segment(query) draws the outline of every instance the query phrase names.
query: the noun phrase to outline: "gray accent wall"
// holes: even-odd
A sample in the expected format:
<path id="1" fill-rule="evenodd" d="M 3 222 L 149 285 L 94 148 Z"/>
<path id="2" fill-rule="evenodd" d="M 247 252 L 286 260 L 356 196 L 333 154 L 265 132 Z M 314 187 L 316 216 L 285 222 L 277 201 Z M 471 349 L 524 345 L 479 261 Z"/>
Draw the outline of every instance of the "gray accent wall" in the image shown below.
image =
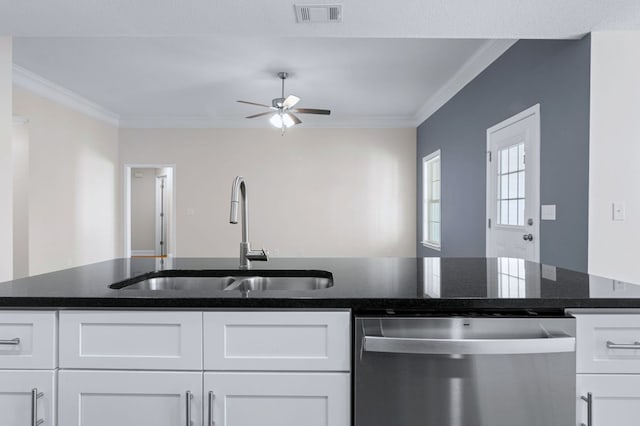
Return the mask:
<path id="1" fill-rule="evenodd" d="M 417 255 L 422 256 L 485 256 L 486 208 L 486 129 L 536 104 L 540 103 L 541 147 L 540 204 L 556 204 L 556 221 L 542 221 L 540 228 L 540 259 L 543 263 L 586 272 L 588 251 L 589 110 L 590 70 L 590 36 L 577 40 L 520 40 L 459 92 L 448 102 L 417 128 L 417 178 L 418 216 Z M 437 149 L 441 150 L 441 185 L 442 243 L 441 252 L 426 248 L 421 244 L 422 230 L 422 158 Z"/>

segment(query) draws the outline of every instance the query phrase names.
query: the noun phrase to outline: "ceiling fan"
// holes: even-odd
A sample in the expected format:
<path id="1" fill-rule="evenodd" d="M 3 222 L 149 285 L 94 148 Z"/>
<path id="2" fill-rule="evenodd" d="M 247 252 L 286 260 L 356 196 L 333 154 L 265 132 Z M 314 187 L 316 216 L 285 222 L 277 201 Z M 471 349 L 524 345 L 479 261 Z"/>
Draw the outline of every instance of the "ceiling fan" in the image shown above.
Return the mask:
<path id="1" fill-rule="evenodd" d="M 288 128 L 303 122 L 293 113 L 300 114 L 311 114 L 330 115 L 330 110 L 324 109 L 302 108 L 293 108 L 301 99 L 294 95 L 290 95 L 284 98 L 284 82 L 288 76 L 288 72 L 280 72 L 276 75 L 281 79 L 282 85 L 281 97 L 272 99 L 272 106 L 253 102 L 239 100 L 236 102 L 269 108 L 269 111 L 247 116 L 248 119 L 269 115 L 271 115 L 270 122 L 274 127 L 281 128 L 283 133 Z"/>

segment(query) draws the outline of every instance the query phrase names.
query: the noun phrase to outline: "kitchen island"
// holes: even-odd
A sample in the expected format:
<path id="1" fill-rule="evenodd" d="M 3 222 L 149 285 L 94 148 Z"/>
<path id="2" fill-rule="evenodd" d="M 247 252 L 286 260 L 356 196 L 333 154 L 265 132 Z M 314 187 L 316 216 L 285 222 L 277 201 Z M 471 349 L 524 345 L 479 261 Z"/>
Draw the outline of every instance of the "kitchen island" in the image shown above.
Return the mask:
<path id="1" fill-rule="evenodd" d="M 201 286 L 179 290 L 163 287 L 142 289 L 130 284 L 161 275 L 204 276 L 223 269 L 225 274 L 241 276 L 236 258 L 186 258 L 164 259 L 117 259 L 7 282 L 0 283 L 0 406 L 11 424 L 38 424 L 39 419 L 55 426 L 81 426 L 88 424 L 222 425 L 227 426 L 261 423 L 285 425 L 328 426 L 359 425 L 353 416 L 354 362 L 359 355 L 354 350 L 354 317 L 403 316 L 480 316 L 502 321 L 514 317 L 577 317 L 577 382 L 568 385 L 575 398 L 577 417 L 585 423 L 592 412 L 600 424 L 620 424 L 636 419 L 640 358 L 634 348 L 640 315 L 640 286 L 516 259 L 496 258 L 275 258 L 251 270 L 254 275 L 285 274 L 292 270 L 331 279 L 331 284 L 312 289 L 239 291 L 233 286 Z"/>

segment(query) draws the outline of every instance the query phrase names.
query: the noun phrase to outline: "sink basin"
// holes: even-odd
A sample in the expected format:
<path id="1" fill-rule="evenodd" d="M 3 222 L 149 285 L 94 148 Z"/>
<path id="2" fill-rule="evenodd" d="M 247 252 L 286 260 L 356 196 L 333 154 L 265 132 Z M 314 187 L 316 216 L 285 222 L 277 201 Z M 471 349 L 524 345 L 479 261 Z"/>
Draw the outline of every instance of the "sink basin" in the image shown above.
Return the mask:
<path id="1" fill-rule="evenodd" d="M 194 270 L 169 270 L 149 273 L 110 285 L 112 289 L 124 290 L 165 291 L 238 291 L 242 292 L 276 290 L 285 291 L 304 291 L 325 289 L 333 286 L 333 278 L 331 272 L 314 270 Z"/>

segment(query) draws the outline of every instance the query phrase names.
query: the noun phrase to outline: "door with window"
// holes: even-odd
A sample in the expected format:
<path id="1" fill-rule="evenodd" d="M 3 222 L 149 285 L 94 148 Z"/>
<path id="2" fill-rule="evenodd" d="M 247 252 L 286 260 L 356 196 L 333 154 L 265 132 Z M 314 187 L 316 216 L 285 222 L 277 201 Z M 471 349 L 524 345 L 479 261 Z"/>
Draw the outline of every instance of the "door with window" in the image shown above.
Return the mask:
<path id="1" fill-rule="evenodd" d="M 487 218 L 486 251 L 488 257 L 503 257 L 518 258 L 538 262 L 540 246 L 539 241 L 539 188 L 540 174 L 539 170 L 540 132 L 540 108 L 538 104 L 492 127 L 487 130 Z"/>

